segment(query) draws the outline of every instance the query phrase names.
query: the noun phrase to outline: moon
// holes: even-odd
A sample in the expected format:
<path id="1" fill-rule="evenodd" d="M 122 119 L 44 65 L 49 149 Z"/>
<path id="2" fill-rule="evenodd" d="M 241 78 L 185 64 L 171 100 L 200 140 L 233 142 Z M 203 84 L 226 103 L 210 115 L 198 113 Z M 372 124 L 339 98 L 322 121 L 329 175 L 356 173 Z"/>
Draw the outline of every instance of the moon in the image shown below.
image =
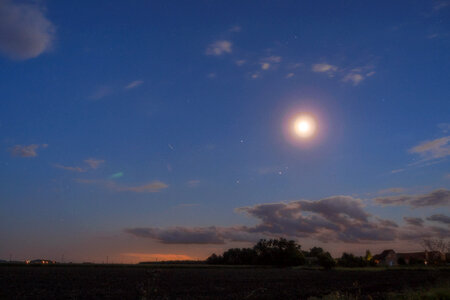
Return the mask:
<path id="1" fill-rule="evenodd" d="M 293 123 L 293 129 L 296 135 L 301 138 L 309 138 L 313 136 L 316 130 L 316 122 L 314 118 L 308 115 L 303 115 L 296 117 Z"/>

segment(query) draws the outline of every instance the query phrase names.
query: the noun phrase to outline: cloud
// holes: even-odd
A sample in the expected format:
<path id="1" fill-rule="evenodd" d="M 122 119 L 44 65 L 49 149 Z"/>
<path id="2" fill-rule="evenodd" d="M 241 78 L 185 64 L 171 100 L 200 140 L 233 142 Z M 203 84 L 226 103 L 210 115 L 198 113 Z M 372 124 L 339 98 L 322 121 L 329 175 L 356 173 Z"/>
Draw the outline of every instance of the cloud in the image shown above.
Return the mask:
<path id="1" fill-rule="evenodd" d="M 104 160 L 94 159 L 95 158 L 90 158 L 83 161 L 87 164 L 87 167 L 71 166 L 66 166 L 59 164 L 54 164 L 53 166 L 57 168 L 63 169 L 68 171 L 77 172 L 85 172 L 89 170 L 87 169 L 97 169 L 101 164 L 105 162 Z"/>
<path id="2" fill-rule="evenodd" d="M 163 182 L 159 181 L 153 181 L 146 184 L 141 185 L 137 186 L 133 186 L 121 185 L 111 180 L 107 180 L 85 179 L 78 179 L 80 178 L 74 180 L 78 182 L 78 183 L 95 185 L 115 191 L 122 192 L 126 191 L 138 193 L 153 193 L 162 191 L 164 189 L 168 188 L 168 185 Z"/>
<path id="3" fill-rule="evenodd" d="M 88 97 L 92 100 L 99 100 L 111 94 L 112 94 L 113 90 L 111 87 L 107 86 L 101 86 L 99 87 Z"/>
<path id="4" fill-rule="evenodd" d="M 249 216 L 257 219 L 258 223 L 254 226 L 208 227 L 176 227 L 162 228 L 154 227 L 144 228 L 140 227 L 124 229 L 127 233 L 143 238 L 154 239 L 166 244 L 223 244 L 228 241 L 254 242 L 261 238 L 285 236 L 291 238 L 310 238 L 325 242 L 366 243 L 381 241 L 417 240 L 426 237 L 444 237 L 450 235 L 450 230 L 440 227 L 423 225 L 423 220 L 419 218 L 405 218 L 407 226 L 401 226 L 390 220 L 381 219 L 366 212 L 362 200 L 348 196 L 334 196 L 314 201 L 306 200 L 261 204 L 236 209 L 237 212 L 244 212 Z"/>
<path id="5" fill-rule="evenodd" d="M 429 141 L 425 141 L 416 146 L 412 147 L 409 151 L 411 153 L 418 154 L 422 157 L 423 161 L 433 160 L 434 159 L 438 159 L 446 157 L 450 155 L 450 136 L 446 136 L 444 137 Z"/>
<path id="6" fill-rule="evenodd" d="M 200 184 L 200 180 L 189 180 L 188 182 L 187 180 L 187 185 L 190 187 L 196 187 Z"/>
<path id="7" fill-rule="evenodd" d="M 137 80 L 130 82 L 126 87 L 125 85 L 125 89 L 133 89 L 141 85 L 142 83 L 143 85 L 143 80 Z"/>
<path id="8" fill-rule="evenodd" d="M 284 77 L 288 79 L 294 77 L 295 74 L 293 73 L 289 73 Z"/>
<path id="9" fill-rule="evenodd" d="M 140 193 L 149 193 L 158 192 L 168 187 L 168 185 L 160 181 L 155 181 L 139 186 L 121 186 L 117 187 L 119 191 L 130 191 Z"/>
<path id="10" fill-rule="evenodd" d="M 404 195 L 394 196 L 378 197 L 372 200 L 376 203 L 383 205 L 405 205 L 410 206 L 416 208 L 420 207 L 433 206 L 446 206 L 450 204 L 450 191 L 445 189 L 438 189 L 427 194 L 419 195 Z"/>
<path id="11" fill-rule="evenodd" d="M 442 214 L 435 214 L 431 216 L 426 218 L 427 220 L 432 221 L 439 222 L 448 225 L 450 225 L 450 217 Z"/>
<path id="12" fill-rule="evenodd" d="M 214 72 L 212 72 L 208 74 L 207 77 L 208 78 L 212 79 L 217 77 L 217 74 Z"/>
<path id="13" fill-rule="evenodd" d="M 242 59 L 240 60 L 238 60 L 235 62 L 237 66 L 241 66 L 245 64 L 246 62 L 246 60 Z"/>
<path id="14" fill-rule="evenodd" d="M 410 225 L 415 226 L 423 226 L 424 220 L 422 218 L 412 217 L 403 217 L 404 221 Z"/>
<path id="15" fill-rule="evenodd" d="M 354 86 L 358 85 L 364 79 L 363 75 L 356 73 L 349 73 L 343 78 L 343 82 L 352 82 Z"/>
<path id="16" fill-rule="evenodd" d="M 234 26 L 230 28 L 229 31 L 230 32 L 239 32 L 243 29 L 239 26 Z"/>
<path id="17" fill-rule="evenodd" d="M 191 228 L 187 227 L 173 227 L 165 229 L 157 228 L 133 228 L 125 229 L 125 232 L 138 237 L 155 239 L 164 244 L 224 244 L 225 240 L 220 235 L 216 227 L 212 226 L 210 227 L 195 227 Z"/>
<path id="18" fill-rule="evenodd" d="M 261 69 L 266 70 L 268 70 L 270 68 L 270 64 L 268 63 L 261 63 Z"/>
<path id="19" fill-rule="evenodd" d="M 91 158 L 84 160 L 84 161 L 87 165 L 88 163 L 88 166 L 92 169 L 96 169 L 102 164 L 106 161 L 104 160 L 97 159 Z"/>
<path id="20" fill-rule="evenodd" d="M 23 60 L 36 57 L 47 51 L 51 48 L 55 33 L 55 27 L 45 16 L 41 7 L 36 4 L 14 3 L 9 0 L 0 0 L 0 51 L 8 57 L 12 59 Z"/>
<path id="21" fill-rule="evenodd" d="M 86 170 L 85 168 L 77 167 L 66 166 L 58 164 L 54 164 L 53 166 L 57 168 L 66 170 L 69 171 L 82 173 L 80 172 L 86 172 Z"/>
<path id="22" fill-rule="evenodd" d="M 231 53 L 232 51 L 232 44 L 230 41 L 224 40 L 219 40 L 209 45 L 206 50 L 206 54 L 209 55 L 219 56 L 224 54 Z"/>
<path id="23" fill-rule="evenodd" d="M 41 148 L 45 148 L 49 145 L 45 144 L 40 144 L 42 145 L 36 144 L 32 144 L 28 145 L 16 145 L 9 149 L 10 152 L 12 156 L 19 157 L 34 157 L 38 156 L 37 149 Z"/>
<path id="24" fill-rule="evenodd" d="M 434 5 L 433 4 L 433 9 L 434 11 L 438 11 L 449 6 L 450 6 L 450 2 L 446 1 L 436 1 Z"/>
<path id="25" fill-rule="evenodd" d="M 338 70 L 338 67 L 336 66 L 324 63 L 320 63 L 318 64 L 313 64 L 312 66 L 312 70 L 313 72 L 322 73 L 327 73 L 330 77 L 334 76 L 335 72 L 339 71 Z"/>

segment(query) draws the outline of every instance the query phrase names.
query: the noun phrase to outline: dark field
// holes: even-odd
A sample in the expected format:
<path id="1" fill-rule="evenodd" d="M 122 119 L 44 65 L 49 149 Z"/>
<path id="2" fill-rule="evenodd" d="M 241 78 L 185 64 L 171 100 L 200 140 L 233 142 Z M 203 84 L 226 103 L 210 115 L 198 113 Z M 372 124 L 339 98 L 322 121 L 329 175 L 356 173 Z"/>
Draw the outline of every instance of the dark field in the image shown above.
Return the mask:
<path id="1" fill-rule="evenodd" d="M 52 266 L 0 266 L 0 299 L 159 299 L 306 299 L 314 296 L 319 297 L 339 291 L 341 294 L 356 295 L 361 299 L 366 299 L 368 294 L 374 299 L 385 299 L 387 293 L 428 289 L 437 285 L 446 286 L 450 283 L 450 269 L 432 269 L 404 270 L 400 269 L 384 270 L 336 270 L 330 271 L 284 268 L 196 267 L 168 266 L 125 266 L 79 265 L 66 266 L 62 265 Z"/>

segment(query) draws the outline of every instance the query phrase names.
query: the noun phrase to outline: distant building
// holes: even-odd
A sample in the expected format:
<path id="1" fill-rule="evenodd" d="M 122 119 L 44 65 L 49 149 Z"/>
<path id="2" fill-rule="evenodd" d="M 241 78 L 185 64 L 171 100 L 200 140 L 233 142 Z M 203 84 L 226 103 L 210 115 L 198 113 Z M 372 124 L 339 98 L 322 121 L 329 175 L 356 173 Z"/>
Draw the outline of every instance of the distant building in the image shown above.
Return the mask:
<path id="1" fill-rule="evenodd" d="M 32 260 L 27 263 L 31 264 L 35 264 L 44 265 L 51 264 L 55 264 L 56 262 L 51 260 L 37 259 L 33 260 Z"/>
<path id="2" fill-rule="evenodd" d="M 373 258 L 374 262 L 378 265 L 390 266 L 394 266 L 400 264 L 440 264 L 446 262 L 446 255 L 438 251 L 426 251 L 422 252 L 402 253 L 396 253 L 394 250 L 390 249 L 389 250 L 385 250 L 380 254 L 375 255 Z"/>
<path id="3" fill-rule="evenodd" d="M 390 266 L 394 266 L 397 265 L 397 256 L 394 250 L 390 249 L 386 250 L 385 250 L 380 254 L 374 255 L 373 258 L 374 262 L 378 265 Z"/>

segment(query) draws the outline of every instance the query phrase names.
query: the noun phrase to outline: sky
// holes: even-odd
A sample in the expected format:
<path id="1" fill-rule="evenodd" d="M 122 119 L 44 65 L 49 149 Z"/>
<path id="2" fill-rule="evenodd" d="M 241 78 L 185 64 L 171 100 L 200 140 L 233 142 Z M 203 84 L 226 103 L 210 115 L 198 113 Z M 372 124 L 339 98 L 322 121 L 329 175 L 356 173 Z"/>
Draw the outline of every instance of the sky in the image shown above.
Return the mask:
<path id="1" fill-rule="evenodd" d="M 78 262 L 136 262 L 144 260 L 203 259 L 232 247 L 249 247 L 261 238 L 286 237 L 298 241 L 304 250 L 319 245 L 338 257 L 344 251 L 362 255 L 367 248 L 374 253 L 391 248 L 400 251 L 420 251 L 422 239 L 450 237 L 450 1 L 158 1 L 24 1 L 0 0 L 0 240 L 0 259 L 20 260 L 38 258 Z M 294 123 L 298 116 L 307 115 L 315 121 L 315 133 L 306 139 L 295 134 Z"/>

